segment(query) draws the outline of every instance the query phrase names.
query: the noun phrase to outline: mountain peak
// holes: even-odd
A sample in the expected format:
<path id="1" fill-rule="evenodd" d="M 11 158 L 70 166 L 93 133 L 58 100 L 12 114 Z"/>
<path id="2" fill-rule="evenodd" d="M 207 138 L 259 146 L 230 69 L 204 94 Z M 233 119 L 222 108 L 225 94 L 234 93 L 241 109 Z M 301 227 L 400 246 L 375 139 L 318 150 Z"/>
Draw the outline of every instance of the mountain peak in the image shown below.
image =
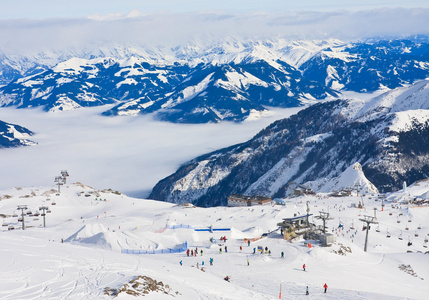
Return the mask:
<path id="1" fill-rule="evenodd" d="M 330 179 L 319 186 L 316 191 L 321 192 L 327 192 L 345 190 L 350 189 L 355 190 L 359 193 L 378 193 L 378 189 L 367 179 L 363 171 L 362 166 L 359 162 L 357 162 L 347 168 L 340 176 Z M 311 186 L 315 186 L 314 182 Z"/>

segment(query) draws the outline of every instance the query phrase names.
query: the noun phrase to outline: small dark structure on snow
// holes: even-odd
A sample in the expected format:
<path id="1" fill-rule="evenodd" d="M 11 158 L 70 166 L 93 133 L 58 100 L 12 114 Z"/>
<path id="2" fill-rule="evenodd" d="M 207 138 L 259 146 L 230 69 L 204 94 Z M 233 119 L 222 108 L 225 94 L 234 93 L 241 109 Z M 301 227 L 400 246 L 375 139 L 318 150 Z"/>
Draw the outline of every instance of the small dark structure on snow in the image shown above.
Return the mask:
<path id="1" fill-rule="evenodd" d="M 232 194 L 227 198 L 228 202 L 228 206 L 232 207 L 243 206 L 268 205 L 271 204 L 272 199 L 268 197 L 258 196 L 250 196 L 242 195 Z"/>
<path id="2" fill-rule="evenodd" d="M 311 214 L 307 214 L 305 215 L 299 216 L 291 218 L 285 218 L 284 217 L 283 222 L 277 224 L 282 230 L 284 239 L 291 239 L 297 236 L 305 234 L 311 231 L 311 225 L 308 220 L 308 217 L 313 215 Z"/>

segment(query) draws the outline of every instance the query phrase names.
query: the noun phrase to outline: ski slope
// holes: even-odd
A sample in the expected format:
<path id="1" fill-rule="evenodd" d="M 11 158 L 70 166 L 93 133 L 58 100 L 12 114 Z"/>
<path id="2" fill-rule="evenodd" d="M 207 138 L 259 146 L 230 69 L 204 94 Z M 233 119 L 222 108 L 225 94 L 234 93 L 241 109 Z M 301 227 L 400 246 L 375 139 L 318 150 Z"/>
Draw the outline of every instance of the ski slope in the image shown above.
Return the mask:
<path id="1" fill-rule="evenodd" d="M 164 291 L 150 291 L 146 299 L 279 299 L 280 291 L 282 299 L 303 299 L 307 285 L 310 293 L 308 299 L 427 299 L 429 274 L 429 257 L 423 241 L 429 237 L 429 207 L 410 207 L 402 203 L 409 198 L 420 196 L 429 191 L 429 181 L 421 181 L 401 191 L 386 196 L 384 211 L 377 196 L 352 194 L 348 197 L 330 197 L 326 194 L 287 199 L 285 206 L 275 205 L 231 208 L 227 207 L 204 208 L 131 198 L 111 190 L 99 191 L 80 183 L 66 183 L 58 194 L 56 187 L 16 188 L 1 191 L 0 212 L 2 220 L 0 249 L 0 299 L 111 299 L 115 297 L 105 294 L 106 288 L 119 289 L 128 283 L 128 291 L 135 290 L 129 282 L 138 276 L 146 276 L 164 284 Z M 308 200 L 312 222 L 321 226 L 321 221 L 315 218 L 322 211 L 329 212 L 333 219 L 327 222 L 328 231 L 336 234 L 337 243 L 330 247 L 323 247 L 316 241 L 311 241 L 312 247 L 308 247 L 305 240 L 284 241 L 277 230 L 267 236 L 261 237 L 265 233 L 275 230 L 282 219 L 305 213 Z M 121 249 L 148 250 L 175 249 L 186 242 L 190 249 L 204 250 L 202 255 L 187 257 L 186 252 L 162 254 L 123 254 Z M 16 205 L 26 205 L 33 214 L 42 206 L 48 206 L 51 212 L 46 214 L 46 226 L 44 229 L 42 216 L 25 216 L 25 231 L 14 214 L 20 215 Z M 367 252 L 363 252 L 365 236 L 360 219 L 364 215 L 374 216 L 375 207 L 378 224 L 371 227 Z M 253 248 L 268 247 L 272 255 L 253 253 Z M 195 229 L 214 228 L 230 228 L 230 231 L 194 231 Z M 131 295 L 124 292 L 118 294 L 117 299 L 136 299 Z M 175 225 L 188 225 L 193 228 L 170 229 Z M 324 282 L 328 285 L 327 294 L 322 293 Z M 245 238 L 257 239 L 248 246 Z M 364 209 L 356 208 L 359 201 L 363 202 Z M 231 283 L 222 280 L 227 275 L 231 278 Z M 401 264 L 407 266 L 408 272 L 400 269 Z M 227 236 L 226 243 L 220 241 L 221 236 Z M 346 255 L 336 254 L 342 248 Z M 211 257 L 214 261 L 213 266 L 208 263 Z M 8 226 L 14 226 L 15 230 L 8 230 Z M 408 238 L 413 243 L 407 247 Z M 204 260 L 204 272 L 200 271 Z M 387 230 L 392 237 L 386 238 Z M 402 232 L 403 240 L 397 239 Z M 225 254 L 224 245 L 229 249 Z M 301 270 L 306 263 L 306 271 Z M 279 257 L 283 250 L 284 258 Z M 343 230 L 338 227 L 341 222 Z"/>

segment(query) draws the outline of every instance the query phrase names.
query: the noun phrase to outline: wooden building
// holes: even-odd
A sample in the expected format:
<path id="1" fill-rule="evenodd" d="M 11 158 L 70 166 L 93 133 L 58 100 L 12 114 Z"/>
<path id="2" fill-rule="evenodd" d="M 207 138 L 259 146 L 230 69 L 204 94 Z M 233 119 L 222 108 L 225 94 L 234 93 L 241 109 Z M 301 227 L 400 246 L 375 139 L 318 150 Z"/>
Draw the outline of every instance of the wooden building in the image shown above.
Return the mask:
<path id="1" fill-rule="evenodd" d="M 228 206 L 232 207 L 245 206 L 266 205 L 272 204 L 271 203 L 272 199 L 268 197 L 256 196 L 249 196 L 243 195 L 231 194 L 228 198 Z"/>
<path id="2" fill-rule="evenodd" d="M 299 235 L 305 234 L 311 230 L 311 227 L 308 221 L 308 218 L 313 215 L 311 214 L 308 214 L 304 215 L 291 218 L 284 218 L 282 222 L 277 224 L 282 230 L 284 239 L 291 239 Z"/>

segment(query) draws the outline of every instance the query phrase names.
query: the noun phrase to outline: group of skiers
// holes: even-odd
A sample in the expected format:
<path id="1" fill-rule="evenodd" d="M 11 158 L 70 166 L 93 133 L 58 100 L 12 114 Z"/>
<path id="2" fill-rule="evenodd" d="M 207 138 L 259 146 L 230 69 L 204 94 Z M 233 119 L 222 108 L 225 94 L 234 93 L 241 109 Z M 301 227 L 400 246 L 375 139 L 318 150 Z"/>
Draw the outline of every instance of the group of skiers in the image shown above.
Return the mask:
<path id="1" fill-rule="evenodd" d="M 187 252 L 187 256 L 196 257 L 199 252 L 198 253 L 198 248 L 194 248 L 196 249 L 187 249 L 186 254 Z M 220 247 L 219 249 L 219 253 L 222 254 L 223 248 L 225 253 L 227 253 L 228 249 L 226 245 L 223 246 L 225 247 Z M 266 253 L 270 255 L 271 255 L 271 251 L 266 247 L 265 247 L 265 253 Z M 324 291 L 324 293 L 326 293 L 328 287 L 326 283 L 323 285 Z M 209 258 L 210 266 L 213 266 L 213 258 Z M 230 282 L 230 278 L 231 277 L 227 276 L 223 280 Z M 309 295 L 309 288 L 307 285 L 306 290 L 306 295 Z M 220 238 L 222 241 L 226 242 L 226 238 L 225 236 Z M 204 261 L 202 261 L 202 266 L 200 270 L 205 271 L 203 267 L 204 265 Z M 306 272 L 306 266 L 304 263 L 302 267 L 304 272 L 305 270 Z M 284 253 L 282 250 L 281 254 L 281 258 L 284 258 Z M 256 252 L 256 248 L 253 248 L 253 254 L 257 253 Z M 250 262 L 248 258 L 247 259 L 247 264 L 249 267 L 250 263 Z M 203 251 L 201 248 L 200 252 L 201 256 L 203 255 Z M 181 259 L 180 263 L 181 267 L 183 264 L 182 260 Z M 196 265 L 199 270 L 199 265 L 198 261 Z M 241 253 L 242 249 L 242 246 L 239 247 Z M 248 246 L 250 246 L 250 241 L 248 241 Z M 264 251 L 261 251 L 261 255 L 262 253 L 263 255 Z"/>
<path id="2" fill-rule="evenodd" d="M 195 250 L 187 249 L 187 251 L 186 252 L 188 257 L 191 256 L 191 257 L 196 256 L 197 256 L 198 252 L 198 248 L 195 248 Z M 201 248 L 200 253 L 202 257 L 203 255 L 203 251 Z"/>
<path id="3" fill-rule="evenodd" d="M 327 289 L 328 287 L 326 283 L 323 285 L 324 291 L 325 294 L 327 291 Z M 309 288 L 307 285 L 306 290 L 306 295 L 309 295 Z"/>

